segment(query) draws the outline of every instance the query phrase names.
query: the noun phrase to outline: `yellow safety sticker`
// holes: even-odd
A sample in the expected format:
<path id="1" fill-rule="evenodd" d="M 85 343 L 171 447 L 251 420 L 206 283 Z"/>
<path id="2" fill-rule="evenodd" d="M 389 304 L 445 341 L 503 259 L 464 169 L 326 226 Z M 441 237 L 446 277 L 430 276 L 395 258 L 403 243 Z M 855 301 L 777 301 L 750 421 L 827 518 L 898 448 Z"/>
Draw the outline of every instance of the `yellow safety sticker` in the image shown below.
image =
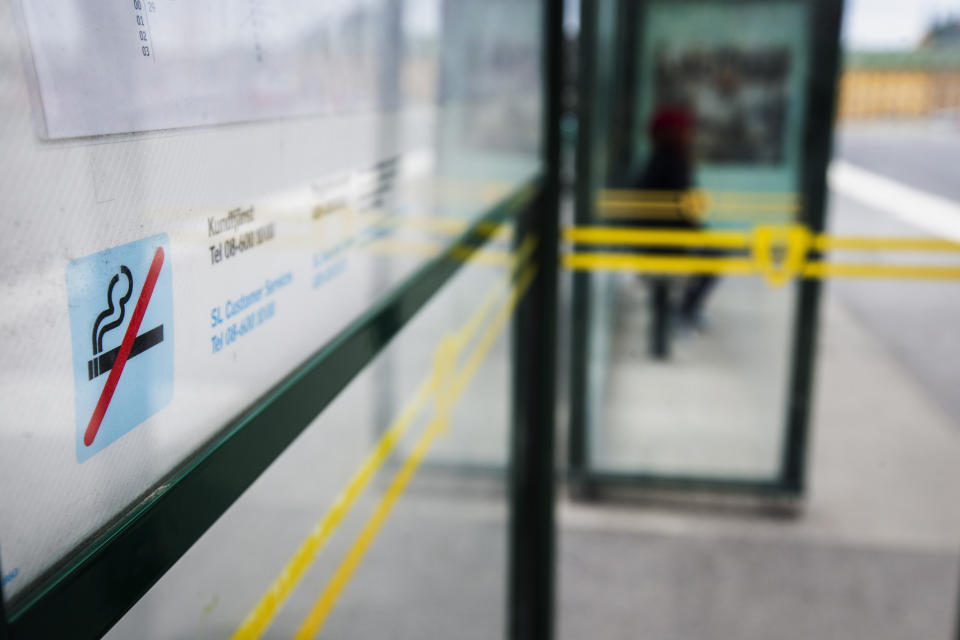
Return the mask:
<path id="1" fill-rule="evenodd" d="M 795 219 L 802 206 L 797 194 L 790 192 L 770 192 L 724 191 L 695 188 L 682 191 L 648 190 L 626 190 L 608 189 L 598 191 L 595 204 L 598 217 L 602 219 L 641 220 L 685 219 L 703 222 L 728 220 L 782 222 Z"/>
<path id="2" fill-rule="evenodd" d="M 484 332 L 463 366 L 443 393 L 438 393 L 435 415 L 418 441 L 414 449 L 395 476 L 372 514 L 339 565 L 294 636 L 295 640 L 310 640 L 320 632 L 337 601 L 393 507 L 415 473 L 436 437 L 449 428 L 449 410 L 456 403 L 491 350 L 518 302 L 533 279 L 536 269 L 534 265 L 528 265 L 515 283 L 508 299 Z M 451 347 L 456 341 L 444 340 L 438 349 L 436 362 L 441 363 L 445 370 L 450 365 Z"/>
<path id="3" fill-rule="evenodd" d="M 747 231 L 650 230 L 616 227 L 566 227 L 562 239 L 575 247 L 562 255 L 563 267 L 574 270 L 615 270 L 648 273 L 683 274 L 761 275 L 773 286 L 781 286 L 795 278 L 819 278 L 838 277 L 926 279 L 949 280 L 960 279 L 960 265 L 901 264 L 858 262 L 830 262 L 814 254 L 833 250 L 860 251 L 960 253 L 960 243 L 930 238 L 862 236 L 836 236 L 812 233 L 804 225 L 758 225 Z M 666 255 L 636 251 L 637 247 L 670 247 L 688 250 L 695 249 L 735 251 L 743 255 Z M 585 251 L 578 245 L 603 245 L 603 250 Z M 610 251 L 614 246 L 621 251 Z"/>

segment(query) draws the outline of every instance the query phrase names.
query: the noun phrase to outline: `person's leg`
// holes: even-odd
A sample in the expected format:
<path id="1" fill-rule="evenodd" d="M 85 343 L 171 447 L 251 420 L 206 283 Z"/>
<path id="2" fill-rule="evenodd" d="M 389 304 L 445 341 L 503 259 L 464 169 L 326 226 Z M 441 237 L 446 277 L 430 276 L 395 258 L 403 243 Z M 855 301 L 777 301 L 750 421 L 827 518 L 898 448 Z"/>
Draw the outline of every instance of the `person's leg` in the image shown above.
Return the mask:
<path id="1" fill-rule="evenodd" d="M 650 322 L 649 349 L 652 356 L 657 359 L 665 359 L 669 357 L 670 351 L 669 335 L 670 331 L 669 322 L 670 311 L 669 298 L 669 282 L 667 278 L 662 276 L 655 276 L 650 281 L 651 324 Z"/>
<path id="2" fill-rule="evenodd" d="M 694 321 L 701 319 L 703 307 L 707 296 L 719 279 L 713 275 L 700 275 L 692 278 L 686 288 L 683 295 L 680 308 L 680 313 L 684 319 Z"/>
<path id="3" fill-rule="evenodd" d="M 690 278 L 683 294 L 679 311 L 684 320 L 697 324 L 703 321 L 703 308 L 708 295 L 718 281 L 718 276 L 710 274 L 702 274 Z M 701 257 L 719 258 L 724 255 L 725 251 L 714 249 L 702 248 L 693 251 L 692 254 Z"/>

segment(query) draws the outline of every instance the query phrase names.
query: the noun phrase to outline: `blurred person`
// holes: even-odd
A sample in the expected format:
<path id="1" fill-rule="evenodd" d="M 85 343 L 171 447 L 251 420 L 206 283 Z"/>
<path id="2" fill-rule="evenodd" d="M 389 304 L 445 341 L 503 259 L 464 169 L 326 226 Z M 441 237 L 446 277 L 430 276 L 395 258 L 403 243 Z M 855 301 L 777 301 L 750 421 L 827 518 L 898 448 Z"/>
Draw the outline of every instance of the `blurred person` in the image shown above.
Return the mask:
<path id="1" fill-rule="evenodd" d="M 667 215 L 637 219 L 634 224 L 646 228 L 660 228 L 698 230 L 703 228 L 701 221 L 682 203 L 684 196 L 694 188 L 694 143 L 695 121 L 693 114 L 686 106 L 669 105 L 658 108 L 653 114 L 648 125 L 648 134 L 652 143 L 652 150 L 641 173 L 631 181 L 631 188 L 649 192 L 671 192 L 677 204 Z M 705 325 L 703 306 L 709 293 L 718 279 L 712 275 L 697 275 L 688 279 L 677 313 L 681 326 L 703 329 Z M 663 276 L 651 280 L 654 317 L 652 341 L 654 356 L 666 356 L 667 317 L 670 312 L 668 282 Z M 711 252 L 697 250 L 697 255 L 715 255 Z"/>

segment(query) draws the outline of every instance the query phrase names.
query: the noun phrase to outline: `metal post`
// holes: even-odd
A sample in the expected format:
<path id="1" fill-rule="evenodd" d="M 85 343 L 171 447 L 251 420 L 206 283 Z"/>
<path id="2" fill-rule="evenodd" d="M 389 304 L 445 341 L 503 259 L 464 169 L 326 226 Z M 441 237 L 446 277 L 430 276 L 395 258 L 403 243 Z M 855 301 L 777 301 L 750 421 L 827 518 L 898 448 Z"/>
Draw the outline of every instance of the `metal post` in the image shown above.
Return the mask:
<path id="1" fill-rule="evenodd" d="M 593 282 L 591 272 L 575 271 L 572 275 L 570 340 L 568 473 L 569 477 L 569 489 L 573 497 L 586 498 L 591 493 L 587 477 L 589 473 L 589 458 L 588 417 L 591 410 L 588 374 L 589 342 L 591 318 L 590 301 Z M 590 225 L 593 221 L 593 133 L 594 77 L 596 66 L 596 17 L 597 9 L 595 0 L 581 0 L 581 23 L 579 40 L 578 79 L 578 119 L 576 149 L 575 207 L 574 212 L 575 225 Z"/>
<path id="2" fill-rule="evenodd" d="M 839 38 L 843 3 L 827 0 L 813 2 L 810 44 L 812 49 L 811 70 L 807 92 L 807 119 L 803 143 L 804 165 L 801 170 L 801 192 L 803 196 L 803 223 L 814 233 L 822 231 L 825 225 L 826 173 L 831 154 L 837 78 L 840 56 Z M 822 284 L 817 279 L 805 279 L 798 282 L 797 312 L 792 353 L 792 367 L 786 420 L 787 424 L 782 457 L 781 485 L 786 494 L 803 495 L 805 484 L 805 469 L 809 418 L 812 396 L 813 372 Z"/>
<path id="3" fill-rule="evenodd" d="M 513 418 L 510 475 L 509 581 L 507 635 L 510 640 L 551 640 L 554 628 L 555 558 L 555 485 L 554 462 L 555 437 L 555 356 L 557 298 L 558 206 L 560 150 L 560 116 L 562 4 L 559 0 L 544 0 L 544 36 L 542 64 L 544 79 L 544 118 L 543 151 L 544 178 L 539 195 L 518 230 L 518 238 L 528 230 L 536 235 L 538 242 L 535 257 L 539 272 L 519 308 L 514 325 Z"/>

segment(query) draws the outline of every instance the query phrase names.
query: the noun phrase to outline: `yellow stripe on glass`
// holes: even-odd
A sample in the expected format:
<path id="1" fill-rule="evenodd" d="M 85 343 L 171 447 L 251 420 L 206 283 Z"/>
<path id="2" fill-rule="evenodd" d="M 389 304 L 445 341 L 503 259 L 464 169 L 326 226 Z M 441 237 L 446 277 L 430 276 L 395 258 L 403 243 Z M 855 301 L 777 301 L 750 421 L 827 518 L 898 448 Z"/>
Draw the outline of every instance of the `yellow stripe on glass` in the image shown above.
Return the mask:
<path id="1" fill-rule="evenodd" d="M 682 274 L 763 275 L 771 285 L 779 286 L 796 277 L 811 278 L 845 277 L 953 280 L 960 279 L 960 265 L 926 265 L 855 262 L 832 262 L 816 257 L 812 260 L 809 252 L 846 251 L 928 253 L 960 253 L 960 243 L 941 239 L 918 237 L 838 236 L 827 234 L 812 234 L 803 224 L 787 225 L 758 225 L 747 231 L 706 231 L 643 229 L 604 226 L 568 227 L 563 230 L 563 240 L 575 248 L 562 255 L 563 267 L 574 270 L 616 270 L 646 273 Z M 645 253 L 637 248 L 677 248 L 676 254 Z M 722 255 L 715 256 L 691 255 L 690 250 L 714 250 Z M 597 250 L 584 250 L 577 245 L 603 246 Z M 617 252 L 611 251 L 611 247 L 626 249 Z"/>
<path id="2" fill-rule="evenodd" d="M 231 637 L 232 640 L 254 640 L 262 636 L 283 604 L 294 590 L 323 547 L 388 457 L 426 403 L 434 396 L 438 403 L 447 401 L 453 392 L 449 388 L 456 384 L 445 371 L 486 322 L 498 323 L 499 313 L 489 320 L 496 303 L 508 288 L 510 278 L 499 281 L 485 294 L 481 303 L 460 330 L 442 342 L 432 371 L 427 375 L 401 413 L 380 439 L 351 478 L 346 488 L 338 495 L 333 504 L 318 522 Z M 529 260 L 537 244 L 537 239 L 529 234 L 512 257 L 509 274 L 516 274 Z M 516 285 L 509 297 L 516 295 Z M 530 271 L 528 265 L 523 273 Z"/>
<path id="3" fill-rule="evenodd" d="M 369 547 L 382 527 L 395 503 L 407 486 L 436 437 L 448 428 L 450 423 L 449 410 L 460 397 L 492 348 L 518 302 L 533 279 L 536 267 L 530 265 L 525 268 L 512 290 L 509 298 L 486 329 L 460 371 L 442 397 L 437 397 L 437 406 L 446 409 L 438 411 L 418 441 L 414 449 L 394 478 L 374 511 L 294 636 L 295 640 L 308 640 L 314 638 L 322 629 L 328 617 Z M 436 361 L 446 361 L 444 344 L 441 344 Z"/>
<path id="4" fill-rule="evenodd" d="M 661 220 L 666 219 L 682 219 L 704 221 L 737 220 L 749 221 L 786 222 L 795 219 L 801 208 L 800 198 L 794 192 L 759 192 L 707 190 L 699 188 L 680 191 L 654 190 L 608 189 L 599 191 L 595 203 L 599 219 Z"/>

